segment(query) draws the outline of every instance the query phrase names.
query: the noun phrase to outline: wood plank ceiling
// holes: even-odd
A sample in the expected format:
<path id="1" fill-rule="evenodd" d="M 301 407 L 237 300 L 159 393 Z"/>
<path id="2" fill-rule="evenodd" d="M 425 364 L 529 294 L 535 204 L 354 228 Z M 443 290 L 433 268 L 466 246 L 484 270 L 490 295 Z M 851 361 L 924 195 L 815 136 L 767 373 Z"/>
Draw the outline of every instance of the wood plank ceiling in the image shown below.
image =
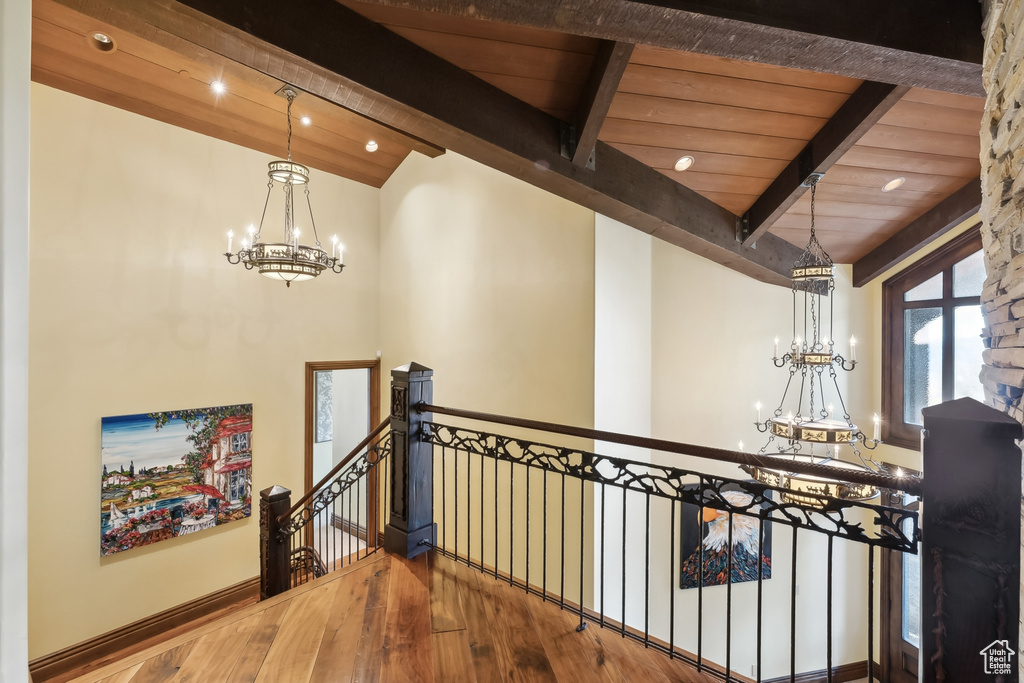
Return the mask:
<path id="1" fill-rule="evenodd" d="M 857 78 L 637 44 L 628 48 L 624 73 L 611 79 L 606 116 L 598 127 L 597 139 L 660 175 L 700 195 L 742 220 L 757 203 L 813 145 L 858 89 L 870 85 Z M 283 153 L 283 99 L 275 94 L 284 80 L 185 39 L 131 34 L 86 15 L 90 6 L 123 6 L 118 0 L 34 0 L 33 79 L 46 84 L 272 154 Z M 918 88 L 902 89 L 844 146 L 839 146 L 817 191 L 815 214 L 820 240 L 837 263 L 854 263 L 872 257 L 872 276 L 893 254 L 886 244 L 910 224 L 927 239 L 950 226 L 929 224 L 938 204 L 973 197 L 965 188 L 980 175 L 979 138 L 982 98 Z M 578 123 L 587 93 L 610 82 L 598 81 L 610 43 L 591 37 L 394 6 L 383 2 L 342 0 L 342 4 L 400 37 L 511 96 L 563 122 Z M 296 114 L 309 114 L 314 125 L 296 128 L 295 157 L 310 166 L 379 187 L 412 149 L 435 156 L 443 151 L 441 140 L 420 140 L 414 127 L 392 126 L 393 117 L 375 116 L 305 94 L 296 101 Z M 810 194 L 784 189 L 782 203 L 769 208 L 768 232 L 800 248 L 806 243 L 810 218 Z M 773 282 L 742 265 L 742 259 L 761 258 L 775 272 L 784 273 L 787 256 L 762 236 L 763 226 L 744 246 L 763 240 L 761 255 L 728 246 L 729 239 L 718 236 L 707 256 Z M 88 39 L 95 31 L 109 32 L 118 41 L 115 52 L 99 51 Z M 646 223 L 635 226 L 689 248 L 691 240 L 666 236 Z M 217 99 L 208 83 L 219 78 L 229 81 L 228 91 Z M 672 167 L 683 154 L 695 158 L 691 169 L 678 173 Z M 882 185 L 900 176 L 906 180 L 897 190 L 882 192 Z M 373 155 L 364 146 L 371 138 L 381 143 Z M 205 0 L 185 5 L 219 5 Z M 957 212 L 946 208 L 941 221 Z"/>
<path id="2" fill-rule="evenodd" d="M 641 45 L 636 47 L 620 82 L 598 138 L 741 217 L 862 83 L 859 79 Z M 815 213 L 820 240 L 837 263 L 854 263 L 915 219 L 980 174 L 979 135 L 984 99 L 913 88 L 828 172 L 817 190 Z M 465 70 L 563 121 L 570 123 L 598 41 L 578 36 L 349 0 L 343 4 Z M 810 222 L 809 193 L 793 206 L 768 230 L 800 248 L 806 244 Z M 685 154 L 695 158 L 691 169 L 678 173 L 672 166 Z M 906 179 L 901 188 L 882 193 L 883 185 L 900 176 Z"/>
<path id="3" fill-rule="evenodd" d="M 190 58 L 48 0 L 33 0 L 32 79 L 44 84 L 282 158 L 286 148 L 285 117 L 286 99 L 275 94 L 285 83 L 209 55 L 205 60 Z M 296 160 L 314 168 L 380 188 L 412 149 L 434 156 L 444 151 L 312 96 L 302 94 L 293 104 L 293 153 Z M 91 39 L 99 31 L 114 39 L 113 50 Z M 227 90 L 219 95 L 211 90 L 210 83 L 220 80 Z M 373 153 L 367 151 L 366 144 L 373 139 L 379 148 Z M 298 123 L 302 116 L 309 116 L 309 126 Z"/>

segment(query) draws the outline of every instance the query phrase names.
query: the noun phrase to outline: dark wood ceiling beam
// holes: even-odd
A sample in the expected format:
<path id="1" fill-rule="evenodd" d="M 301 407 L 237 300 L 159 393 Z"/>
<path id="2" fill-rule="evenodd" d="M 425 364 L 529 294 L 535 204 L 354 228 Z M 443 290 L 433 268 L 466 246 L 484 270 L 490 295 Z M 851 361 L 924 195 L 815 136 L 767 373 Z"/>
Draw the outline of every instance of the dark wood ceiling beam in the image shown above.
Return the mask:
<path id="1" fill-rule="evenodd" d="M 976 96 L 985 96 L 981 75 L 983 48 L 980 3 L 969 0 L 860 0 L 856 2 L 729 0 L 565 0 L 544 3 L 533 0 L 361 0 L 372 3 L 493 21 L 638 44 L 643 44 L 877 81 Z"/>
<path id="2" fill-rule="evenodd" d="M 609 111 L 611 104 L 634 48 L 633 44 L 611 41 L 602 41 L 595 55 L 588 79 L 584 86 L 573 122 L 573 137 L 570 152 L 573 164 L 577 166 L 586 166 L 593 153 L 599 132 Z"/>
<path id="3" fill-rule="evenodd" d="M 402 131 L 454 151 L 659 238 L 681 246 L 762 281 L 788 286 L 789 269 L 801 250 L 771 234 L 762 239 L 754 251 L 735 240 L 736 216 L 629 156 L 600 142 L 595 147 L 595 170 L 578 167 L 561 155 L 558 120 L 494 87 L 361 16 L 333 0 L 303 0 L 290 3 L 285 14 L 276 0 L 189 0 L 185 3 L 131 0 L 59 0 L 71 8 L 167 46 L 185 42 L 216 53 Z"/>
<path id="4" fill-rule="evenodd" d="M 808 189 L 803 184 L 811 174 L 824 174 L 908 91 L 909 87 L 869 81 L 862 83 L 833 116 L 769 186 L 745 214 L 741 226 L 741 237 L 745 245 L 751 246 L 767 232 Z"/>
<path id="5" fill-rule="evenodd" d="M 978 212 L 981 204 L 980 179 L 973 179 L 958 190 L 853 264 L 853 286 L 858 287 L 863 286 L 890 268 L 928 244 L 937 239 Z"/>

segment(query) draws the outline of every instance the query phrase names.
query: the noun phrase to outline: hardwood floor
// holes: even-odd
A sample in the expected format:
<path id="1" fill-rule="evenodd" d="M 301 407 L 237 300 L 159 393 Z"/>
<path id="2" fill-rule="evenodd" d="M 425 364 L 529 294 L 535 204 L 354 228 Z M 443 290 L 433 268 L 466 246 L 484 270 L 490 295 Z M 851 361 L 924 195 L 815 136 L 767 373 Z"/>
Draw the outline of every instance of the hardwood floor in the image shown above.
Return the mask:
<path id="1" fill-rule="evenodd" d="M 460 683 L 615 681 L 703 683 L 714 680 L 679 662 L 594 626 L 577 633 L 577 618 L 553 605 L 430 552 L 410 561 L 382 553 L 271 599 L 251 606 L 72 680 L 84 683 L 214 682 L 325 683 L 330 681 Z"/>

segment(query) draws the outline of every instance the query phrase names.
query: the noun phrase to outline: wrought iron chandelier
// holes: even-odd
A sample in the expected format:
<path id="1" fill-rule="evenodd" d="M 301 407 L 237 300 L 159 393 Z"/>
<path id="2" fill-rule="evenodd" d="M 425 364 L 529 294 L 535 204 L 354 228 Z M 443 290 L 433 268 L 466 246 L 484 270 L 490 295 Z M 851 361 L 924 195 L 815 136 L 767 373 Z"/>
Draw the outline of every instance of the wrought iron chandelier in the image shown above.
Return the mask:
<path id="1" fill-rule="evenodd" d="M 815 191 L 822 174 L 810 174 L 803 184 L 811 190 L 811 220 L 809 243 L 791 271 L 793 306 L 793 336 L 789 351 L 780 357 L 777 338 L 772 359 L 776 368 L 788 367 L 789 375 L 779 406 L 762 422 L 761 403 L 756 403 L 758 431 L 770 435 L 757 454 L 772 462 L 768 466 L 746 468 L 754 477 L 763 483 L 795 491 L 851 500 L 866 500 L 879 495 L 877 487 L 791 472 L 786 463 L 797 462 L 820 464 L 852 471 L 879 471 L 882 467 L 863 455 L 858 445 L 871 451 L 880 443 L 878 415 L 874 415 L 874 435 L 869 439 L 852 420 L 838 385 L 838 370 L 851 372 L 857 365 L 855 340 L 851 338 L 849 360 L 836 352 L 833 324 L 835 292 L 834 263 L 818 240 L 815 231 Z M 818 497 L 790 493 L 782 496 L 789 501 L 818 507 L 823 503 Z M 841 461 L 841 448 L 845 444 L 860 462 Z"/>
<path id="2" fill-rule="evenodd" d="M 279 93 L 287 98 L 287 160 L 275 160 L 268 164 L 269 172 L 268 191 L 258 229 L 250 225 L 247 238 L 243 239 L 241 249 L 236 253 L 232 252 L 233 231 L 228 231 L 228 246 L 225 255 L 230 264 L 243 264 L 247 270 L 256 268 L 260 274 L 274 279 L 283 280 L 288 288 L 292 282 L 312 279 L 326 269 L 340 274 L 344 267 L 341 246 L 336 236 L 332 237 L 332 253 L 329 257 L 318 237 L 309 197 L 309 168 L 293 161 L 291 148 L 292 134 L 291 108 L 297 94 L 295 90 L 286 86 Z M 271 242 L 261 241 L 262 229 L 275 183 L 281 183 L 284 193 L 284 238 L 282 242 Z M 309 218 L 315 242 L 314 246 L 299 243 L 301 231 L 295 223 L 295 202 L 294 193 L 297 186 L 303 186 Z"/>

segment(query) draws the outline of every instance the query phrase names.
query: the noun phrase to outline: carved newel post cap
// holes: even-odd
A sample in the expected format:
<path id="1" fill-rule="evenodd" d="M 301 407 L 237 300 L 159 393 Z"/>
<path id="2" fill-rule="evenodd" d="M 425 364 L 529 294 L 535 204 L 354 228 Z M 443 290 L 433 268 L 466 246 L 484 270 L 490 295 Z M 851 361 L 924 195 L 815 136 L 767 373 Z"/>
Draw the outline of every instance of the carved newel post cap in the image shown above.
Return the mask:
<path id="1" fill-rule="evenodd" d="M 261 499 L 272 502 L 289 497 L 291 493 L 290 489 L 288 489 L 279 485 L 273 485 L 275 486 L 262 490 L 260 493 Z"/>
<path id="2" fill-rule="evenodd" d="M 419 377 L 429 377 L 433 375 L 433 371 L 432 369 L 415 362 L 411 362 L 395 368 L 391 371 L 392 377 L 404 375 Z"/>
<path id="3" fill-rule="evenodd" d="M 1004 436 L 1017 439 L 1021 438 L 1024 428 L 1013 418 L 998 410 L 969 397 L 967 397 L 924 408 L 922 412 L 925 429 L 933 429 L 944 424 L 958 431 L 969 430 L 997 436 Z"/>

